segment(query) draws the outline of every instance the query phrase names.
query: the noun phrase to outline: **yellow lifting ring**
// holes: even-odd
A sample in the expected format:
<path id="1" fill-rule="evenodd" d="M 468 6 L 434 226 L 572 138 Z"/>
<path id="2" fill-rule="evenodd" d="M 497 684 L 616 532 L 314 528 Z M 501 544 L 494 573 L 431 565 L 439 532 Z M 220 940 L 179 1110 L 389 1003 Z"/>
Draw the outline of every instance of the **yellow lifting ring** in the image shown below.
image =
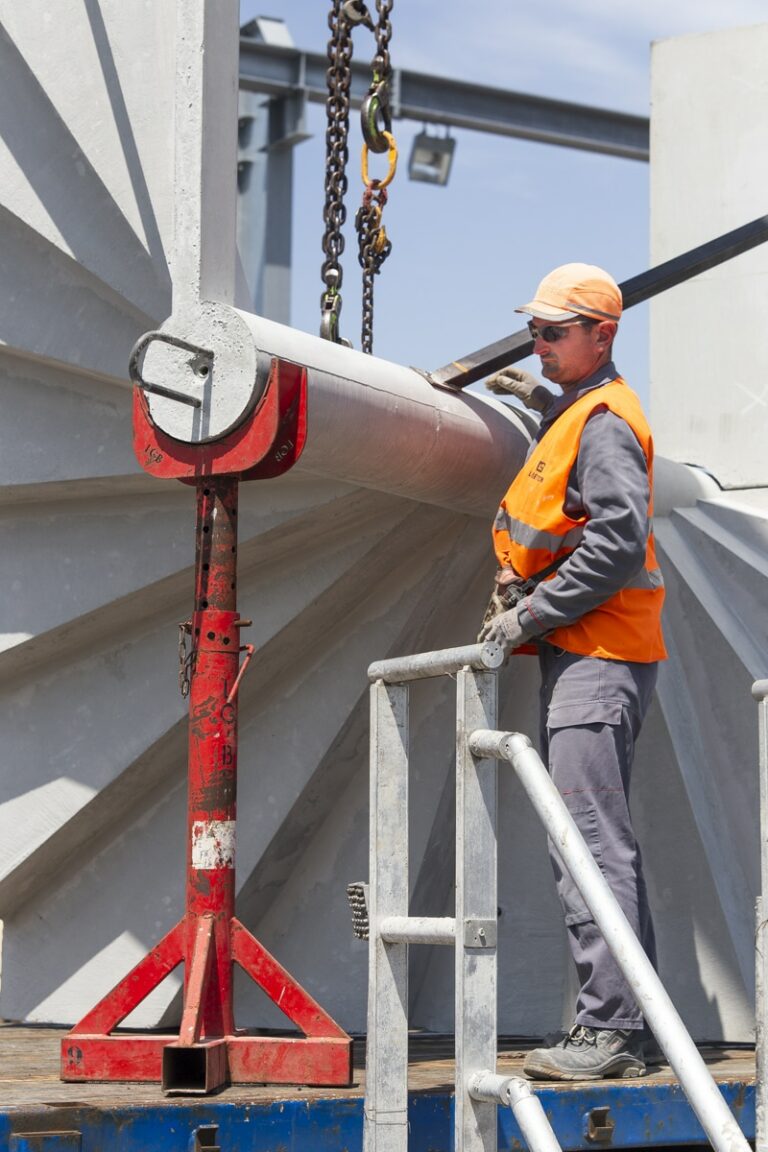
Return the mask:
<path id="1" fill-rule="evenodd" d="M 387 187 L 395 176 L 397 166 L 398 154 L 397 146 L 394 137 L 391 133 L 384 131 L 382 134 L 388 143 L 388 161 L 389 169 L 386 177 L 380 180 L 370 180 L 368 170 L 368 158 L 369 150 L 367 142 L 362 145 L 361 168 L 362 180 L 366 187 L 380 189 Z"/>

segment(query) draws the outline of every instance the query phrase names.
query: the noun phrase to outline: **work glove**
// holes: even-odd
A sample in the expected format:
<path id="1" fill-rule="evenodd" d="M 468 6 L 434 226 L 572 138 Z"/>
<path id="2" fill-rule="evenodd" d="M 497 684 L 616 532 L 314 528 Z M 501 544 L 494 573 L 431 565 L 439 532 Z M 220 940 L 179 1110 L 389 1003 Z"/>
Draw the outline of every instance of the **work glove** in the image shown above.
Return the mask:
<path id="1" fill-rule="evenodd" d="M 548 409 L 554 398 L 553 394 L 533 376 L 524 370 L 514 367 L 508 367 L 486 380 L 485 387 L 497 395 L 510 394 L 521 400 L 525 406 L 529 409 L 543 413 Z"/>
<path id="2" fill-rule="evenodd" d="M 510 656 L 513 651 L 521 646 L 529 637 L 519 623 L 517 607 L 496 616 L 484 626 L 481 636 L 481 640 L 498 644 L 502 649 L 506 658 Z"/>
<path id="3" fill-rule="evenodd" d="M 496 617 L 507 611 L 523 597 L 522 590 L 515 598 L 510 595 L 512 589 L 521 587 L 524 582 L 511 566 L 504 566 L 496 570 L 495 584 L 481 623 L 481 628 L 477 638 L 479 644 L 484 641 L 488 627 Z"/>

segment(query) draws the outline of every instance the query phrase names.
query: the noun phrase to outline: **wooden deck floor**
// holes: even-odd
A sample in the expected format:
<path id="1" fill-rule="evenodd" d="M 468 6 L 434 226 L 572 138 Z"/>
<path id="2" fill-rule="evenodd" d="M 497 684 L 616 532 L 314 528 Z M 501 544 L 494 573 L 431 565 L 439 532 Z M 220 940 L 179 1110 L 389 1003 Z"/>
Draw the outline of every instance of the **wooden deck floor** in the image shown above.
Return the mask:
<path id="1" fill-rule="evenodd" d="M 59 1078 L 59 1054 L 61 1040 L 65 1032 L 61 1029 L 0 1024 L 0 1109 L 27 1108 L 43 1105 L 73 1106 L 82 1105 L 99 1108 L 165 1103 L 173 1103 L 183 1107 L 187 1101 L 199 1101 L 199 1097 L 174 1097 L 170 1102 L 157 1084 L 63 1083 Z M 411 1040 L 409 1058 L 409 1088 L 414 1093 L 451 1092 L 453 1082 L 453 1037 L 414 1034 Z M 217 1094 L 216 1099 L 232 1102 L 267 1103 L 284 1100 L 344 1098 L 359 1098 L 364 1092 L 364 1042 L 356 1039 L 354 1047 L 354 1084 L 348 1088 L 324 1088 L 240 1085 L 228 1088 Z M 755 1078 L 754 1053 L 750 1048 L 701 1048 L 708 1066 L 719 1082 L 750 1082 Z M 498 1071 L 503 1074 L 522 1075 L 522 1065 L 526 1052 L 533 1046 L 512 1038 L 499 1038 Z M 674 1083 L 676 1079 L 667 1065 L 650 1068 L 648 1077 L 634 1084 Z M 566 1093 L 576 1089 L 572 1084 L 547 1085 Z"/>

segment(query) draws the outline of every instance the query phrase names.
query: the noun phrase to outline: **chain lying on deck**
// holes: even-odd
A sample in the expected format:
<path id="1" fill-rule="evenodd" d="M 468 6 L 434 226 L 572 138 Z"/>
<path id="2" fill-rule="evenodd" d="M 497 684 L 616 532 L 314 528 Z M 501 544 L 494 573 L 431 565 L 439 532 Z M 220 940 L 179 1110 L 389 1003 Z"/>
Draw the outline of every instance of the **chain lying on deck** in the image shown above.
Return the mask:
<path id="1" fill-rule="evenodd" d="M 340 335 L 339 321 L 342 305 L 341 289 L 343 280 L 341 258 L 345 244 L 342 228 L 346 220 L 345 196 L 348 188 L 347 176 L 349 117 L 353 26 L 363 24 L 375 34 L 377 51 L 372 62 L 372 82 L 361 109 L 361 123 L 364 140 L 362 156 L 363 201 L 355 219 L 359 248 L 358 260 L 363 270 L 362 349 L 372 353 L 374 311 L 373 282 L 392 247 L 382 223 L 382 212 L 387 200 L 387 187 L 396 173 L 397 149 L 391 130 L 390 85 L 392 75 L 389 48 L 392 31 L 390 16 L 394 0 L 376 0 L 378 22 L 375 26 L 363 0 L 333 0 L 328 22 L 332 34 L 328 45 L 326 159 L 323 251 L 325 256 L 321 274 L 326 287 L 321 297 L 321 337 L 347 345 Z M 368 152 L 388 153 L 388 174 L 382 179 L 370 179 L 368 171 Z"/>

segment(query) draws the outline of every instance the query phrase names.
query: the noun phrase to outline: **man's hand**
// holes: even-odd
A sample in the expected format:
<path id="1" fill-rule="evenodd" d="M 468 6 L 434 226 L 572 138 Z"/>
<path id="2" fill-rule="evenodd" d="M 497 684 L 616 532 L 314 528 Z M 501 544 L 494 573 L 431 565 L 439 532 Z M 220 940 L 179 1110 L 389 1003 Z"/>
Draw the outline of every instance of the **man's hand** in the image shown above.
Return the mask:
<path id="1" fill-rule="evenodd" d="M 496 616 L 485 625 L 480 635 L 480 640 L 499 644 L 507 657 L 528 639 L 527 635 L 519 624 L 517 607 Z"/>
<path id="2" fill-rule="evenodd" d="M 486 380 L 484 387 L 498 395 L 510 394 L 520 399 L 527 408 L 543 413 L 547 410 L 554 398 L 553 394 L 533 376 L 524 370 L 513 367 L 509 367 Z"/>

